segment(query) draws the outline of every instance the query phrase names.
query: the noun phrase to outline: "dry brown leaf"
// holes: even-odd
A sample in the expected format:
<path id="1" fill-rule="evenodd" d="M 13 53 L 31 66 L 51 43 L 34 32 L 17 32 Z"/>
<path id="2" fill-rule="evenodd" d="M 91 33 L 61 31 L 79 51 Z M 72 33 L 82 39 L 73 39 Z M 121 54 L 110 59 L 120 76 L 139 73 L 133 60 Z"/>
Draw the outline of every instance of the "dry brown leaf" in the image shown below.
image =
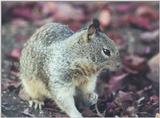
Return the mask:
<path id="1" fill-rule="evenodd" d="M 24 89 L 21 89 L 18 95 L 22 100 L 28 100 L 26 101 L 30 100 L 30 98 L 28 94 L 26 93 Z"/>
<path id="2" fill-rule="evenodd" d="M 106 27 L 110 24 L 111 20 L 111 12 L 110 14 L 109 10 L 105 9 L 101 11 L 99 15 L 99 20 L 102 27 Z"/>
<path id="3" fill-rule="evenodd" d="M 21 84 L 22 83 L 18 80 L 12 80 L 6 79 L 2 79 L 1 83 L 2 81 L 1 86 L 2 84 L 2 90 L 5 90 L 9 88 L 9 87 L 13 87 L 18 88 Z"/>
<path id="4" fill-rule="evenodd" d="M 152 81 L 157 82 L 159 81 L 159 71 L 160 57 L 160 53 L 158 53 L 158 54 L 151 58 L 148 62 L 148 64 L 150 68 L 150 73 L 148 73 L 148 76 Z"/>
<path id="5" fill-rule="evenodd" d="M 125 70 L 128 72 L 132 72 L 131 73 L 133 72 L 134 74 L 140 72 L 138 71 L 144 70 L 145 67 L 146 69 L 146 59 L 135 55 L 130 55 L 125 57 L 123 62 L 125 66 Z"/>

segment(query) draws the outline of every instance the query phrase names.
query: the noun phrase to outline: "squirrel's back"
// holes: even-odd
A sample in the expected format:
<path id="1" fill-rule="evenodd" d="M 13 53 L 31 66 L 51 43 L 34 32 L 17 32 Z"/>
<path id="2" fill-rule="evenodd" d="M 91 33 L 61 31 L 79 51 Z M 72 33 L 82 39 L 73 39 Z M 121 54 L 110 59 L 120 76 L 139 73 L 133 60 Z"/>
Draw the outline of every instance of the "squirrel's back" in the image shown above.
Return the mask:
<path id="1" fill-rule="evenodd" d="M 56 43 L 57 41 L 61 41 L 64 40 L 72 35 L 74 33 L 65 25 L 64 25 L 57 23 L 48 23 L 37 30 L 25 44 L 21 54 L 20 64 L 21 68 L 20 67 L 21 75 L 20 79 L 30 78 L 34 78 L 34 76 L 39 76 L 39 78 L 43 78 L 44 81 L 46 77 L 46 75 L 44 69 L 43 69 L 45 65 L 44 65 L 46 58 L 48 58 L 47 54 L 49 53 L 48 47 L 50 47 L 50 45 Z"/>
<path id="2" fill-rule="evenodd" d="M 41 44 L 45 45 L 43 46 L 48 46 L 53 43 L 57 41 L 61 41 L 69 37 L 73 34 L 73 31 L 65 25 L 63 25 L 59 23 L 49 23 L 45 25 L 38 29 L 32 36 L 28 42 L 33 41 L 35 42 L 37 39 L 37 41 L 41 41 Z"/>

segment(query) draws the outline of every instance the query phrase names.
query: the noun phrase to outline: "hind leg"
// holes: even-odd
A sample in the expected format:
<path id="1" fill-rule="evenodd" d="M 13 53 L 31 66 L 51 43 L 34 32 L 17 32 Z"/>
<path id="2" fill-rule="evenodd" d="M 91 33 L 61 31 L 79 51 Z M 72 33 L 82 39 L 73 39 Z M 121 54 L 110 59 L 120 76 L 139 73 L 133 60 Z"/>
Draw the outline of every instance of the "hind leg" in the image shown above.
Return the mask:
<path id="1" fill-rule="evenodd" d="M 31 98 L 30 102 L 29 100 L 29 105 L 31 108 L 33 105 L 36 110 L 37 108 L 40 109 L 42 108 L 42 105 L 44 105 L 44 101 L 46 97 L 49 97 L 49 92 L 46 87 L 45 83 L 44 83 L 39 79 L 24 79 L 23 78 L 22 83 L 24 87 L 24 89 L 26 92 Z"/>

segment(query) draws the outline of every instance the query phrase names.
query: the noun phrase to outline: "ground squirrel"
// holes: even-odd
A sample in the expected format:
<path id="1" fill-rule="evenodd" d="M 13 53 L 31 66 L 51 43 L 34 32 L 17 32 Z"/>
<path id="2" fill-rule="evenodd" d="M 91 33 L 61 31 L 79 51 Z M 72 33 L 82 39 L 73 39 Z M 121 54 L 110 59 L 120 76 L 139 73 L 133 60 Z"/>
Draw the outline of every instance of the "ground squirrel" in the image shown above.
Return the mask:
<path id="1" fill-rule="evenodd" d="M 112 70 L 116 69 L 119 64 L 119 53 L 117 48 L 113 41 L 106 36 L 99 28 L 99 21 L 95 19 L 91 25 L 86 29 L 76 32 L 74 32 L 65 25 L 58 23 L 49 23 L 43 26 L 35 32 L 29 40 L 25 44 L 21 54 L 20 61 L 20 78 L 22 81 L 23 86 L 25 90 L 29 95 L 32 99 L 29 104 L 35 103 L 35 107 L 41 108 L 41 105 L 43 105 L 43 102 L 46 97 L 53 99 L 59 107 L 67 113 L 71 117 L 82 117 L 81 113 L 77 109 L 75 105 L 74 98 L 78 89 L 85 95 L 86 95 L 88 100 L 91 104 L 95 104 L 97 102 L 98 96 L 95 92 L 96 81 L 98 73 L 104 68 Z"/>

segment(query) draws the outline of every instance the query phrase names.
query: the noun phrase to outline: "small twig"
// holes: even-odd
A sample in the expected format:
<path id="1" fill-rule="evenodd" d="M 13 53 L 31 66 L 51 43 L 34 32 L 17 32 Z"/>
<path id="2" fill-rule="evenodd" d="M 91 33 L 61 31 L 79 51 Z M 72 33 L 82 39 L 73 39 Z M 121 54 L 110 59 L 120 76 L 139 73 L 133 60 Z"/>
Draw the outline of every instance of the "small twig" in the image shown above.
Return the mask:
<path id="1" fill-rule="evenodd" d="M 135 38 L 130 31 L 129 33 L 128 31 L 128 39 L 129 37 L 128 44 L 128 53 L 131 55 L 135 54 L 134 53 L 134 48 Z"/>
<path id="2" fill-rule="evenodd" d="M 51 108 L 44 108 L 44 110 L 55 112 L 60 112 L 58 110 Z"/>

